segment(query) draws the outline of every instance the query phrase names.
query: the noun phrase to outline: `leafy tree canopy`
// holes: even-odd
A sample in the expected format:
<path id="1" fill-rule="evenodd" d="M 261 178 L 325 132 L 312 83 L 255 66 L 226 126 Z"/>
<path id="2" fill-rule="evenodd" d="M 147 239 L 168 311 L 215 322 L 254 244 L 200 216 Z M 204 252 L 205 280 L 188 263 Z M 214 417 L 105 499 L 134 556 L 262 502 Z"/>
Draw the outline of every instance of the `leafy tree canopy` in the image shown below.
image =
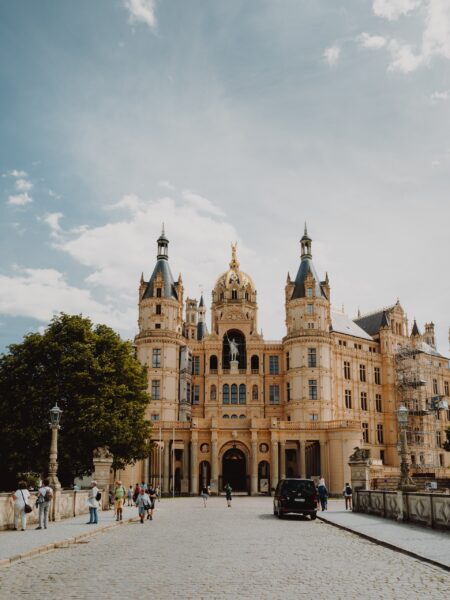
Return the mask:
<path id="1" fill-rule="evenodd" d="M 114 468 L 120 468 L 131 462 L 149 455 L 150 447 L 150 424 L 145 418 L 145 411 L 149 401 L 145 369 L 135 357 L 132 343 L 123 341 L 112 329 L 104 325 L 93 326 L 90 320 L 79 315 L 61 314 L 52 320 L 43 334 L 33 333 L 27 335 L 22 343 L 11 345 L 8 353 L 0 356 L 0 483 L 3 490 L 14 487 L 18 472 L 33 472 L 47 473 L 50 440 L 49 411 L 56 401 L 63 411 L 58 445 L 59 479 L 63 485 L 70 485 L 75 477 L 90 473 L 93 469 L 92 457 L 95 448 L 107 445 L 114 456 Z"/>

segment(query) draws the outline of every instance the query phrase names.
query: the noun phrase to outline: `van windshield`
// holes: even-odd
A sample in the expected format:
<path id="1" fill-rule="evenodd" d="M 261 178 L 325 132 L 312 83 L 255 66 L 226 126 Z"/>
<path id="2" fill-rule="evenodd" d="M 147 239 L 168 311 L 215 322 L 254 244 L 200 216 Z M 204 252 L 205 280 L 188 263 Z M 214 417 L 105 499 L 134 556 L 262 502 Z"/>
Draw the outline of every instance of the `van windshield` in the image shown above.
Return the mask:
<path id="1" fill-rule="evenodd" d="M 314 482 L 306 480 L 288 480 L 284 482 L 283 487 L 282 493 L 287 493 L 310 492 L 314 492 L 315 490 Z"/>

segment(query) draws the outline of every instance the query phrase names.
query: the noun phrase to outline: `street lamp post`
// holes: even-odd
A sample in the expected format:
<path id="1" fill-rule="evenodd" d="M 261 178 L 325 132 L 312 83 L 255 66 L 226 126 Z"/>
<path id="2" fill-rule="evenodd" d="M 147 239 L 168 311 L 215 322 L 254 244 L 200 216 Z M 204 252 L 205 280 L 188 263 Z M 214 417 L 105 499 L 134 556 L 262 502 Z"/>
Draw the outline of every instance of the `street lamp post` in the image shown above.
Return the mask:
<path id="1" fill-rule="evenodd" d="M 400 454 L 400 465 L 401 475 L 398 489 L 407 492 L 416 490 L 416 487 L 410 475 L 410 458 L 408 448 L 407 436 L 408 414 L 408 409 L 403 405 L 401 405 L 397 412 L 397 416 L 400 436 L 399 456 Z"/>
<path id="2" fill-rule="evenodd" d="M 58 468 L 58 464 L 57 460 L 58 454 L 58 450 L 57 446 L 58 440 L 58 431 L 60 428 L 60 420 L 62 411 L 58 406 L 56 402 L 55 405 L 50 411 L 50 421 L 49 425 L 52 431 L 49 461 L 49 471 L 48 475 L 49 483 L 54 489 L 60 489 L 61 487 L 57 474 Z"/>

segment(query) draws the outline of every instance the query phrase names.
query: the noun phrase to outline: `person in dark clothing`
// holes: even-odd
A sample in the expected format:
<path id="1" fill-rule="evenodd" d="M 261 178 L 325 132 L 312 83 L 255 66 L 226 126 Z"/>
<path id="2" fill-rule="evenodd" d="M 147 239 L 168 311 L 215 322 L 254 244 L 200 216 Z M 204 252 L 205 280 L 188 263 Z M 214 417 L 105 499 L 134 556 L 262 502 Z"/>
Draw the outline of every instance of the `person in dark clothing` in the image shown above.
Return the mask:
<path id="1" fill-rule="evenodd" d="M 325 480 L 322 476 L 319 481 L 318 488 L 318 493 L 322 511 L 323 511 L 327 510 L 327 506 L 328 492 L 327 488 L 325 484 Z"/>
<path id="2" fill-rule="evenodd" d="M 227 505 L 229 507 L 231 507 L 232 495 L 232 488 L 230 484 L 229 483 L 225 485 L 225 490 Z"/>

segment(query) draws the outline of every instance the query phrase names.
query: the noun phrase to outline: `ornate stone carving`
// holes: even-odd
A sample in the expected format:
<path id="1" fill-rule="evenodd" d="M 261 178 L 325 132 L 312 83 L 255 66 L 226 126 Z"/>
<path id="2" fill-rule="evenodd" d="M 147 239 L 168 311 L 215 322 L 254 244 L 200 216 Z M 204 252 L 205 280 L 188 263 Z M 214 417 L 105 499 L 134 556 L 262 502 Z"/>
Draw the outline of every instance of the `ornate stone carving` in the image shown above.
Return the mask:
<path id="1" fill-rule="evenodd" d="M 93 452 L 93 458 L 96 459 L 108 459 L 113 458 L 113 456 L 108 447 L 97 447 Z"/>
<path id="2" fill-rule="evenodd" d="M 363 449 L 355 446 L 353 454 L 349 456 L 349 462 L 354 462 L 367 461 L 370 457 L 370 451 L 367 449 Z"/>

